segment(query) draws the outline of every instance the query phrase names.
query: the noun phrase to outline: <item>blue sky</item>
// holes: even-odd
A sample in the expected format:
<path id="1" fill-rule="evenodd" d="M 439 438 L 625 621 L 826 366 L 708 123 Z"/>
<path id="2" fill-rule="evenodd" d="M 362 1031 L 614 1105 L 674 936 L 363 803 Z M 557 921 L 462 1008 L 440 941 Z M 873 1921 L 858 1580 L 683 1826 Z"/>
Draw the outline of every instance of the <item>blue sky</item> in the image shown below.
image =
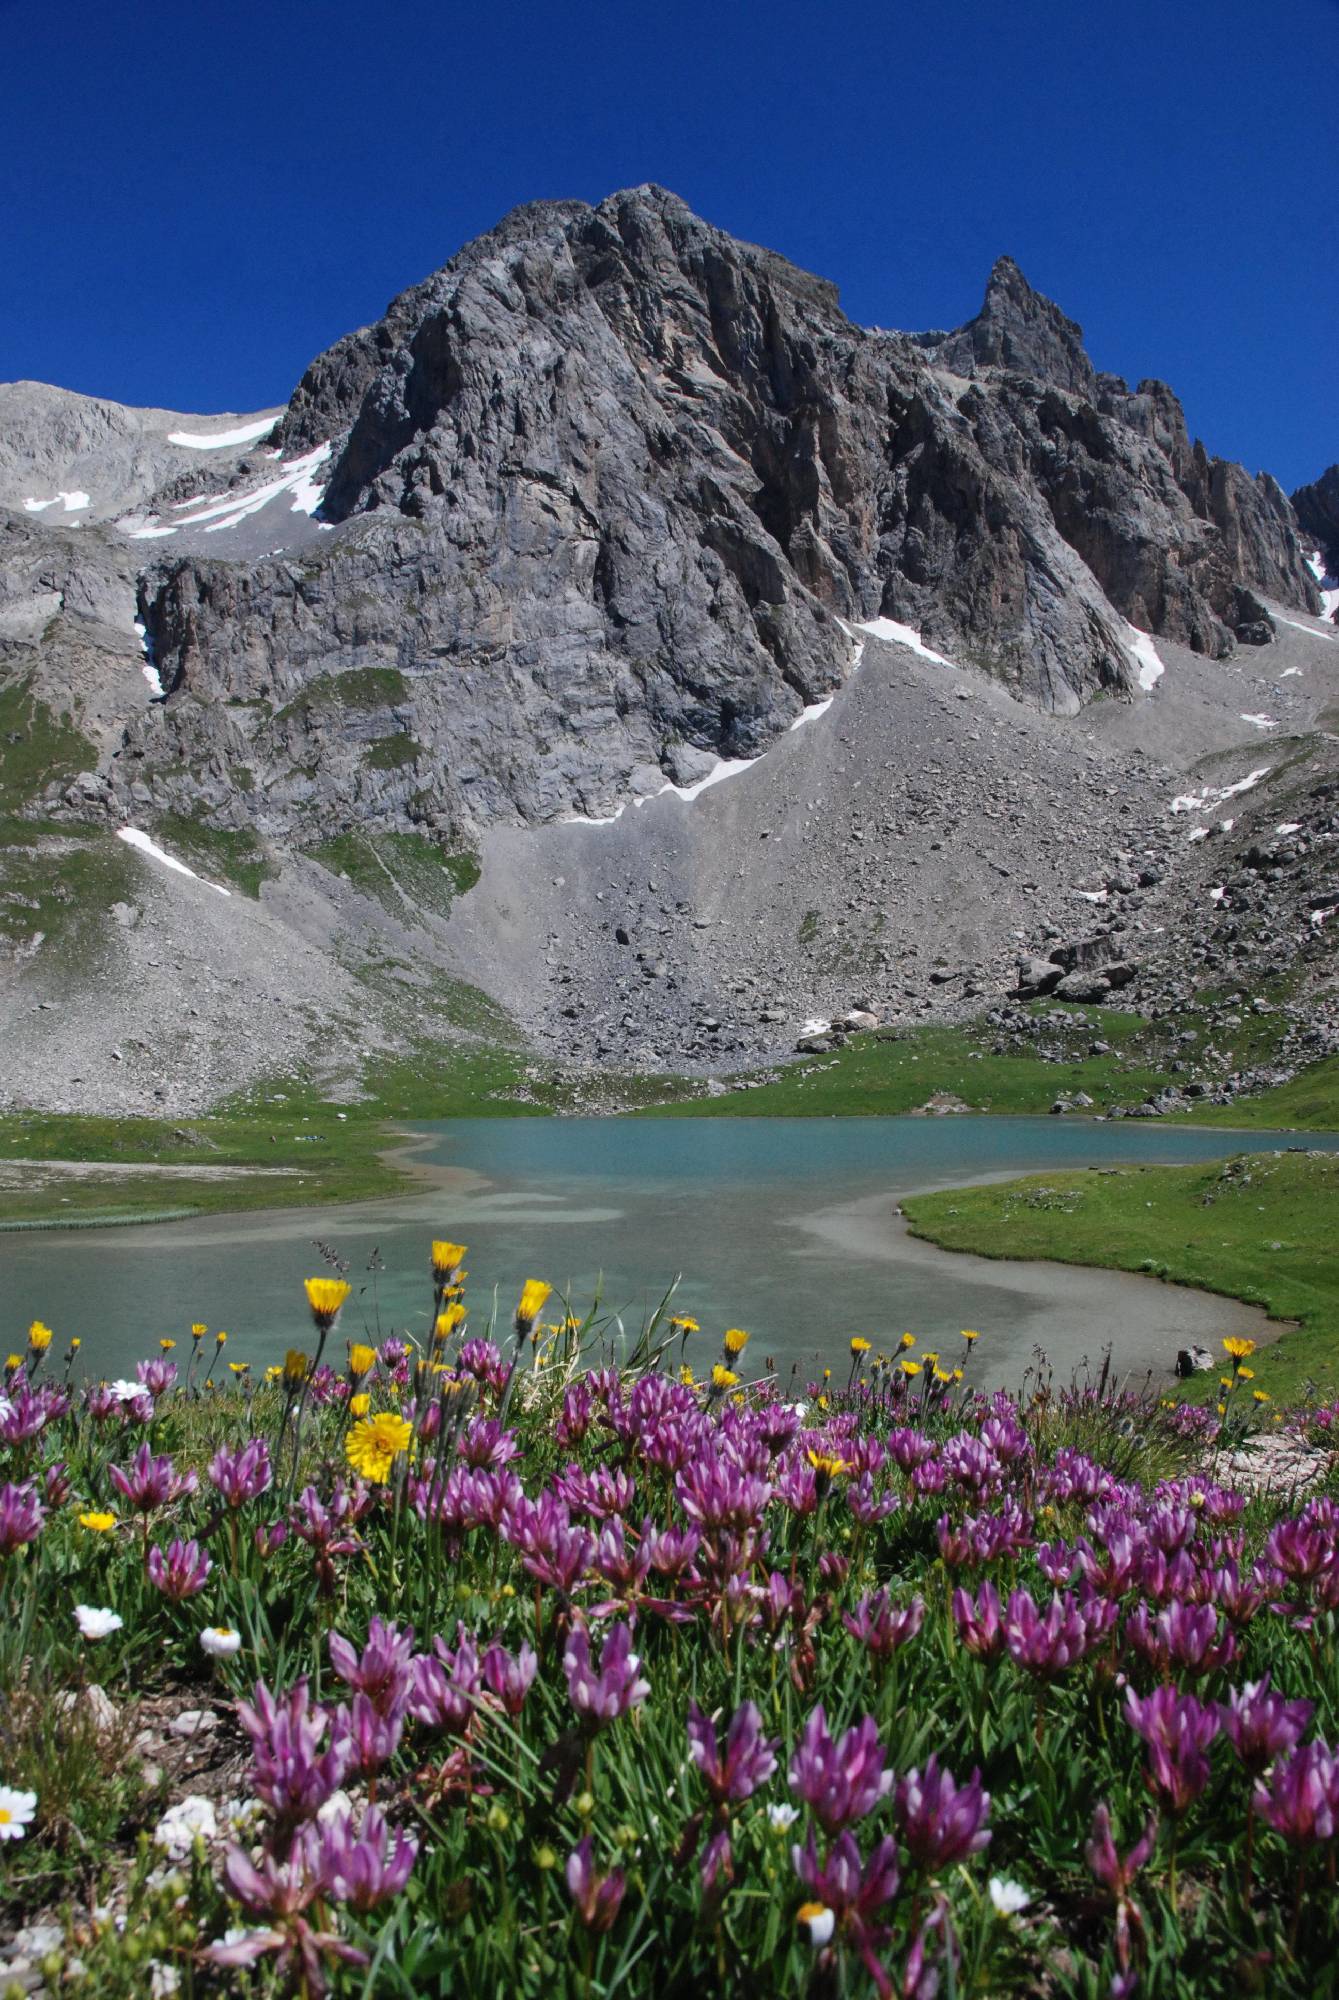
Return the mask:
<path id="1" fill-rule="evenodd" d="M 134 0 L 0 1 L 6 68 L 5 314 L 0 319 L 0 380 L 29 376 L 121 400 L 189 410 L 250 409 L 284 401 L 308 360 L 521 201 L 552 195 L 592 199 L 648 179 L 670 186 L 707 218 L 835 280 L 853 319 L 912 329 L 956 324 L 976 311 L 990 263 L 1005 250 L 1083 326 L 1098 366 L 1170 380 L 1210 449 L 1271 470 L 1290 488 L 1339 457 L 1338 0 L 1120 0 L 1118 5 L 922 0 L 788 0 L 554 5 L 405 0 L 231 0 L 227 7 Z"/>

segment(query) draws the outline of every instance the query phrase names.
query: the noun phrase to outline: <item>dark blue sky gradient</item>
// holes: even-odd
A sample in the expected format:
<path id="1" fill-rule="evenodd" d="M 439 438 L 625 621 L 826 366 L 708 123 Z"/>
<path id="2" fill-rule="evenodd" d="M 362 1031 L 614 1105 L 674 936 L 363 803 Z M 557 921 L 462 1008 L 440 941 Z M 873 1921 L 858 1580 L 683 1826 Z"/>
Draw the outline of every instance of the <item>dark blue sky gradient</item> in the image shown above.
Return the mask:
<path id="1" fill-rule="evenodd" d="M 447 0 L 229 0 L 228 6 L 145 0 L 80 0 L 58 7 L 0 0 L 5 66 L 4 314 L 0 318 L 0 378 L 36 377 L 95 394 L 190 411 L 245 410 L 284 401 L 308 360 L 521 201 L 552 195 L 596 200 L 619 187 L 656 179 L 713 221 L 835 280 L 853 319 L 911 329 L 958 324 L 977 309 L 990 263 L 1005 250 L 1084 327 L 1097 365 L 1171 381 L 1209 448 L 1271 470 L 1290 488 L 1339 457 L 1339 118 L 1339 4 L 1334 0 L 1013 0 L 1009 3 L 878 0 L 680 0 L 680 4 Z"/>

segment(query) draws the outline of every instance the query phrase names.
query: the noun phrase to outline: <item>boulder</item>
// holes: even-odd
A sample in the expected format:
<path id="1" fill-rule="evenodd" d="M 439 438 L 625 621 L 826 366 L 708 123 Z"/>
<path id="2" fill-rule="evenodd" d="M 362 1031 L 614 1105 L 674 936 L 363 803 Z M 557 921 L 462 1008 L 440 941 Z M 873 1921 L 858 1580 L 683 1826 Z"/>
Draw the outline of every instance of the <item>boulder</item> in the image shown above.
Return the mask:
<path id="1" fill-rule="evenodd" d="M 1079 1003 L 1095 1003 L 1105 998 L 1111 990 L 1111 983 L 1104 973 L 1085 970 L 1076 970 L 1065 975 L 1054 989 L 1056 997 Z"/>
<path id="2" fill-rule="evenodd" d="M 1015 993 L 1020 997 L 1027 998 L 1048 994 L 1057 986 L 1064 975 L 1064 967 L 1055 961 L 1037 957 L 1032 957 L 1018 961 Z"/>
<path id="3" fill-rule="evenodd" d="M 1187 1379 L 1200 1372 L 1211 1372 L 1216 1365 L 1212 1352 L 1201 1346 L 1194 1345 L 1179 1350 L 1176 1358 L 1175 1371 L 1179 1378 Z"/>

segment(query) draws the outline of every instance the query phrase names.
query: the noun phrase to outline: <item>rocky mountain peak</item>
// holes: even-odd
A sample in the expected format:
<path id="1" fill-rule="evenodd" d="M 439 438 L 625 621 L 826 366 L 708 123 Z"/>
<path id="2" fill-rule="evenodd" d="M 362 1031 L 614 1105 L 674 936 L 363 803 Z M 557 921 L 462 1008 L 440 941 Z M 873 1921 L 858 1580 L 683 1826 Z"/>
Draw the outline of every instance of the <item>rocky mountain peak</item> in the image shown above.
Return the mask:
<path id="1" fill-rule="evenodd" d="M 1017 263 L 1005 254 L 996 260 L 989 277 L 981 311 L 973 320 L 944 338 L 937 355 L 941 365 L 968 376 L 987 368 L 999 368 L 1031 377 L 1092 401 L 1095 393 L 1094 369 L 1084 349 L 1082 328 L 1029 283 Z"/>

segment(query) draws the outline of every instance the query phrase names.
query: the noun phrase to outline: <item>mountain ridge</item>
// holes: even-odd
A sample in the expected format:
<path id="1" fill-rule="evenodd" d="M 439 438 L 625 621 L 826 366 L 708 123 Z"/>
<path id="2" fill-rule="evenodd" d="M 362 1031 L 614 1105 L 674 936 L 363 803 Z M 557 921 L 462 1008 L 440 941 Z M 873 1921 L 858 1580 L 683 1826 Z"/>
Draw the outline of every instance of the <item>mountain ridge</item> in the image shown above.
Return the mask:
<path id="1" fill-rule="evenodd" d="M 196 829 L 206 851 L 270 857 L 247 947 L 288 994 L 319 907 L 358 957 L 387 914 L 326 864 L 343 842 L 479 856 L 480 884 L 427 912 L 396 909 L 434 965 L 485 990 L 545 1049 L 704 1066 L 788 1047 L 807 1017 L 869 988 L 889 1017 L 967 1003 L 963 982 L 929 982 L 930 960 L 968 965 L 976 996 L 1007 992 L 1016 962 L 1075 932 L 1075 900 L 1112 929 L 1111 964 L 1137 942 L 1145 1002 L 1178 991 L 1203 959 L 1258 969 L 1288 948 L 1319 967 L 1326 932 L 1311 920 L 1333 848 L 1326 803 L 1273 883 L 1292 882 L 1285 922 L 1254 921 L 1243 837 L 1255 800 L 1188 849 L 1169 802 L 1233 789 L 1276 736 L 1266 769 L 1327 776 L 1332 627 L 1305 540 L 1323 548 L 1325 474 L 1302 522 L 1275 481 L 1209 456 L 1167 386 L 1094 371 L 1077 325 L 1001 257 L 975 318 L 953 331 L 910 335 L 854 325 L 830 282 L 714 228 L 654 184 L 600 202 L 527 203 L 310 363 L 285 407 L 239 420 L 128 412 L 99 497 L 79 399 L 50 406 L 71 429 L 65 443 L 0 454 L 0 681 L 84 730 L 87 765 L 29 793 L 22 810 L 67 829 Z M 140 931 L 145 905 L 98 943 L 113 989 L 145 979 L 172 1006 Z M 794 947 L 825 900 L 849 907 L 852 939 L 824 970 Z M 21 951 L 2 973 L 11 1019 L 54 972 L 20 923 Z M 267 1043 L 244 1049 L 218 989 L 203 1017 L 240 1076 L 264 1067 Z M 719 930 L 740 878 L 714 840 L 751 842 L 747 937 Z M 87 509 L 30 486 L 35 466 L 69 478 L 88 465 Z M 917 779 L 942 734 L 946 841 Z M 807 829 L 817 875 L 778 860 L 786 817 Z M 524 938 L 541 932 L 566 966 L 528 979 Z M 1210 861 L 1241 843 L 1239 893 L 1202 880 Z M 831 754 L 847 713 L 864 718 L 845 765 Z M 651 937 L 636 973 L 613 933 Z M 635 888 L 673 873 L 673 902 Z M 908 842 L 923 873 L 913 893 L 901 860 Z M 961 786 L 981 788 L 982 815 L 960 809 Z M 1058 803 L 1070 784 L 1084 823 Z"/>

